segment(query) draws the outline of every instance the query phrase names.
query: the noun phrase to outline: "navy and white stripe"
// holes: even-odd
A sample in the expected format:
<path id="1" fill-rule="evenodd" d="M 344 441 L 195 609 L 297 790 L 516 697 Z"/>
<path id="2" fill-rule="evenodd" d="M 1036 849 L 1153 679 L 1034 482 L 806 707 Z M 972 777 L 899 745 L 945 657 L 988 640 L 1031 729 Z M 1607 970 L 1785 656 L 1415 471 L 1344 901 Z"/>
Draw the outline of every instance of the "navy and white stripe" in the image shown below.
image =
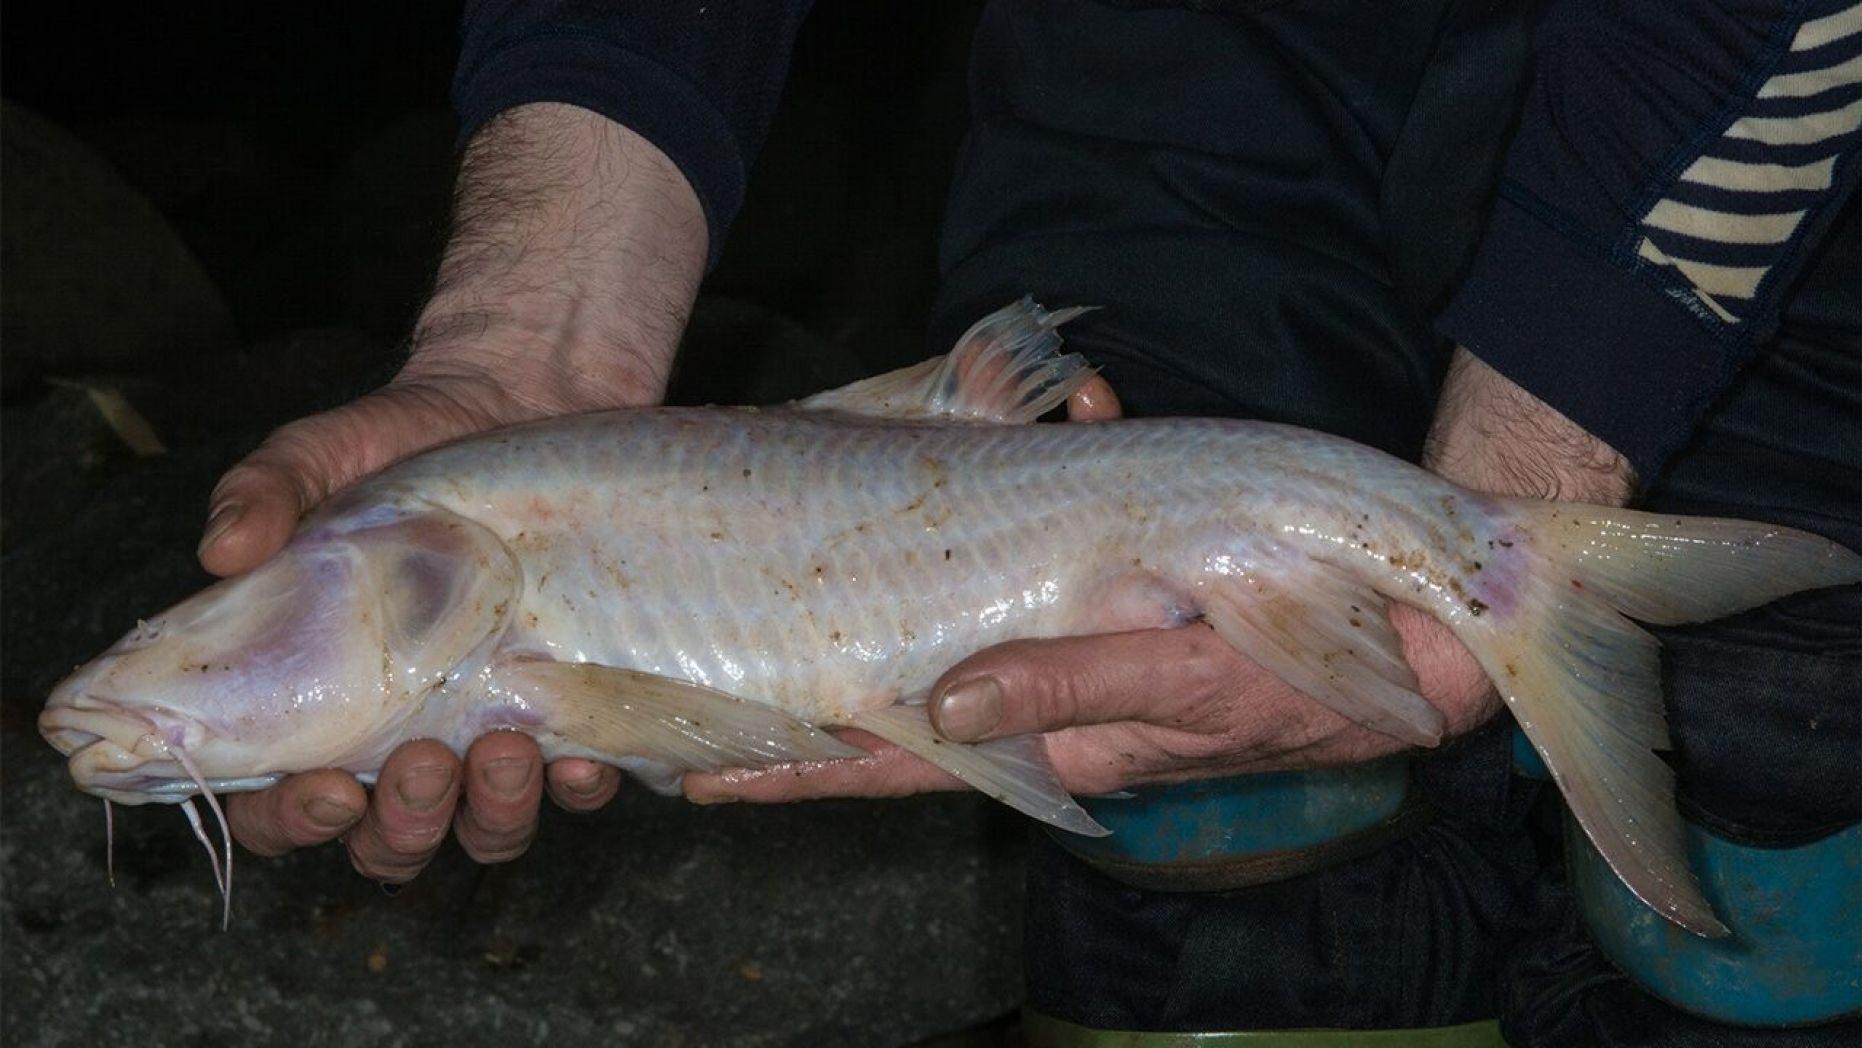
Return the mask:
<path id="1" fill-rule="evenodd" d="M 1636 254 L 1646 263 L 1676 270 L 1691 298 L 1726 323 L 1741 324 L 1768 290 L 1767 280 L 1793 252 L 1798 233 L 1855 164 L 1862 119 L 1862 2 L 1800 25 L 1776 67 L 1720 137 L 1687 165 L 1664 195 L 1641 216 Z"/>

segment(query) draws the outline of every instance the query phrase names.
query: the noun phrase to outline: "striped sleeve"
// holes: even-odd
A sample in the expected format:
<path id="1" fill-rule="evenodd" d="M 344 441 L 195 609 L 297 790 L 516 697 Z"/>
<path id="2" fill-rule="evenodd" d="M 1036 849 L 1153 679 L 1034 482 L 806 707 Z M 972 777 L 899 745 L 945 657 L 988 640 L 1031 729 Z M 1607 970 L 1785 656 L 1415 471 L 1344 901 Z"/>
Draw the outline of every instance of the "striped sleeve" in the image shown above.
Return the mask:
<path id="1" fill-rule="evenodd" d="M 1441 331 L 1623 453 L 1647 484 L 1688 437 L 1709 405 L 1772 334 L 1793 278 L 1857 181 L 1862 157 L 1862 1 L 1680 0 L 1656 5 L 1574 0 L 1553 8 L 1540 32 L 1534 81 L 1474 266 L 1438 322 Z"/>

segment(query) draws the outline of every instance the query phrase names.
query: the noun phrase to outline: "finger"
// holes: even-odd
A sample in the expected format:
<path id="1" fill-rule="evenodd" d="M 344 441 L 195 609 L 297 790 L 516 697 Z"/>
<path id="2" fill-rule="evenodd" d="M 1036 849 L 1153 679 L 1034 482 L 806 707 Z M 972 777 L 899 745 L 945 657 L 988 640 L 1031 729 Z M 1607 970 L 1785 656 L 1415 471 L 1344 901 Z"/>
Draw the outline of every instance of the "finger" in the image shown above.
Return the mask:
<path id="1" fill-rule="evenodd" d="M 382 464 L 374 460 L 383 446 L 369 437 L 370 429 L 382 425 L 381 413 L 367 399 L 286 425 L 270 435 L 262 445 L 222 476 L 212 495 L 209 519 L 198 553 L 204 567 L 217 574 L 235 574 L 260 564 L 285 544 L 301 515 L 343 484 Z"/>
<path id="2" fill-rule="evenodd" d="M 227 815 L 232 835 L 248 850 L 265 857 L 281 855 L 292 850 L 335 840 L 362 818 L 368 803 L 367 793 L 351 774 L 337 770 L 328 769 L 290 776 L 269 789 L 227 797 Z"/>
<path id="3" fill-rule="evenodd" d="M 1195 626 L 1058 639 L 1013 641 L 978 652 L 947 672 L 933 688 L 929 711 L 934 728 L 947 739 L 963 742 L 1127 720 L 1168 721 L 1167 710 L 1181 708 L 1229 688 L 1246 664 L 1207 627 Z"/>
<path id="4" fill-rule="evenodd" d="M 354 867 L 364 875 L 390 884 L 410 880 L 423 868 L 444 840 L 459 793 L 460 761 L 444 746 L 432 740 L 418 740 L 400 746 L 385 762 L 367 813 L 345 837 Z"/>
<path id="5" fill-rule="evenodd" d="M 468 855 L 480 863 L 506 862 L 521 856 L 535 836 L 543 787 L 543 762 L 537 743 L 529 736 L 511 730 L 484 735 L 471 745 L 465 759 L 465 799 L 454 820 L 455 835 Z"/>
<path id="6" fill-rule="evenodd" d="M 1462 734 L 1497 714 L 1502 707 L 1498 694 L 1484 669 L 1448 627 L 1425 611 L 1406 605 L 1392 604 L 1389 614 L 1390 623 L 1400 639 L 1404 660 L 1416 671 L 1418 691 L 1446 714 L 1448 735 Z"/>
<path id="7" fill-rule="evenodd" d="M 567 810 L 580 813 L 594 811 L 610 802 L 620 789 L 620 772 L 618 768 L 591 761 L 578 759 L 562 759 L 549 764 L 547 770 L 547 790 L 557 805 Z"/>
<path id="8" fill-rule="evenodd" d="M 475 414 L 448 397 L 420 387 L 391 385 L 342 407 L 285 425 L 223 476 L 211 497 L 209 519 L 197 554 L 206 569 L 218 575 L 238 574 L 262 563 L 285 544 L 302 515 L 337 490 L 409 454 L 470 431 L 482 424 Z"/>
<path id="9" fill-rule="evenodd" d="M 1119 418 L 1122 414 L 1122 407 L 1110 384 L 1101 376 L 1096 375 L 1068 398 L 1067 407 L 1069 419 L 1073 421 L 1095 421 Z"/>

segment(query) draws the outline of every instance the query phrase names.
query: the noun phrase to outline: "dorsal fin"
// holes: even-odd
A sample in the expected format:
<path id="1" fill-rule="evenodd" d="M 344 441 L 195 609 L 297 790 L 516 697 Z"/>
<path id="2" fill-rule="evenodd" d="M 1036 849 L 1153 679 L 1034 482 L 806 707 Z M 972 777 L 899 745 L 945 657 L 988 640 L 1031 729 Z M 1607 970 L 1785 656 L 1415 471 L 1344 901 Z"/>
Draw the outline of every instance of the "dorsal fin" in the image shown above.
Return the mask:
<path id="1" fill-rule="evenodd" d="M 1079 354 L 1061 354 L 1062 339 L 1056 328 L 1088 311 L 1088 307 L 1073 307 L 1050 312 L 1028 297 L 986 316 L 967 331 L 949 354 L 800 400 L 797 407 L 893 418 L 939 418 L 996 423 L 1028 423 L 1058 406 L 1096 374 Z"/>

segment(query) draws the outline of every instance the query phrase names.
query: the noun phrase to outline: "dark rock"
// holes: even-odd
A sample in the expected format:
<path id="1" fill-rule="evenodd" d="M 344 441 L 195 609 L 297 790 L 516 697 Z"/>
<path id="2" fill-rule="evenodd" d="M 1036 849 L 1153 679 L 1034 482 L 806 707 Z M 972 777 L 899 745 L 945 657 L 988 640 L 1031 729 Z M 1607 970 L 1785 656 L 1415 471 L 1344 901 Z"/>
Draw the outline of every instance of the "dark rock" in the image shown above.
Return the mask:
<path id="1" fill-rule="evenodd" d="M 9 550 L 23 540 L 54 532 L 83 507 L 89 493 L 106 477 L 132 467 L 138 454 L 113 430 L 86 388 L 73 384 L 59 384 L 43 390 L 32 402 L 14 405 L 0 415 L 0 469 L 4 470 L 6 485 L 5 499 L 0 501 L 0 550 Z M 149 382 L 130 380 L 109 386 L 126 394 L 131 403 L 155 399 Z"/>
<path id="2" fill-rule="evenodd" d="M 222 118 L 137 115 L 104 119 L 73 128 L 74 133 L 102 157 L 159 210 L 185 229 L 193 215 L 205 216 L 211 210 L 224 225 L 246 224 L 249 235 L 261 235 L 264 222 L 253 220 L 262 213 L 276 213 L 291 204 L 288 174 L 247 122 Z M 238 206 L 226 215 L 228 198 L 251 197 L 258 206 Z"/>
<path id="3" fill-rule="evenodd" d="M 105 162 L 62 129 L 8 102 L 0 110 L 0 175 L 7 188 L 0 202 L 0 268 L 7 275 L 0 296 L 0 340 L 6 345 L 5 391 L 11 396 L 49 374 L 97 371 L 137 371 L 179 359 L 194 360 L 228 349 L 234 342 L 233 320 L 217 289 L 169 224 Z"/>
<path id="4" fill-rule="evenodd" d="M 327 220 L 319 213 L 330 173 L 299 152 L 279 148 L 254 121 L 211 117 L 188 118 L 140 114 L 106 119 L 73 128 L 172 222 L 224 295 L 242 333 L 261 338 L 283 327 L 328 321 L 329 252 L 303 252 L 304 230 L 318 245 L 327 240 Z M 274 264 L 283 257 L 292 260 L 290 267 Z M 278 246 L 296 240 L 282 256 Z"/>

